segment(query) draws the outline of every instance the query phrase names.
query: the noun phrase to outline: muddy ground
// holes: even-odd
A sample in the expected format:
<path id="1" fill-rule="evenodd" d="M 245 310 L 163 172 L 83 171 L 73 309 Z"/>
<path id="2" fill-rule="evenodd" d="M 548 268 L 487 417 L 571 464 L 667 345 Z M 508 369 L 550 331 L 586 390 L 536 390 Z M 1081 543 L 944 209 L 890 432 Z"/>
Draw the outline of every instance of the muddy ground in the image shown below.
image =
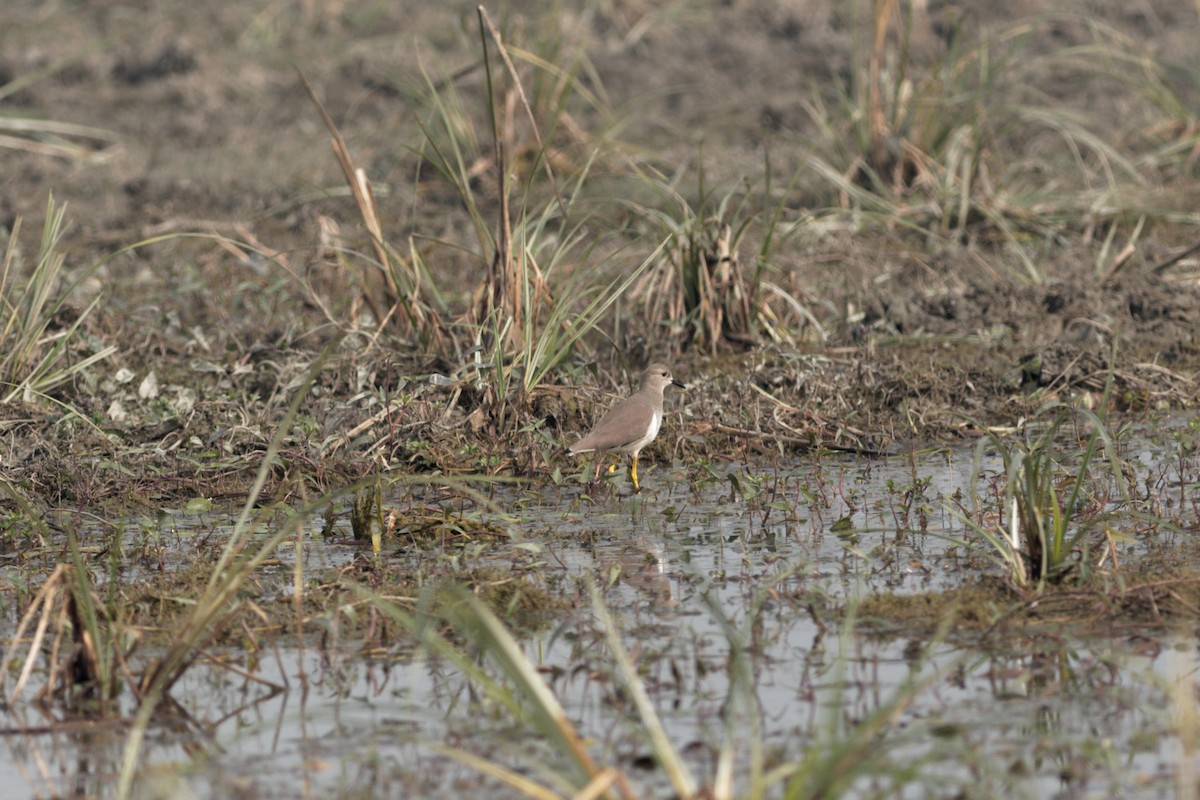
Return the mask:
<path id="1" fill-rule="evenodd" d="M 703 348 L 645 321 L 643 297 L 618 306 L 504 427 L 476 411 L 489 401 L 486 381 L 469 381 L 456 393 L 428 382 L 471 362 L 474 336 L 465 321 L 490 259 L 474 245 L 460 196 L 421 159 L 418 119 L 431 120 L 425 76 L 453 76 L 476 132 L 473 188 L 489 221 L 497 208 L 475 6 L 468 3 L 72 4 L 19 1 L 7 5 L 0 31 L 0 109 L 6 115 L 88 125 L 95 133 L 70 137 L 71 152 L 46 152 L 59 139 L 40 135 L 0 149 L 0 227 L 24 218 L 20 252 L 31 257 L 49 196 L 68 204 L 68 268 L 90 271 L 72 307 L 101 296 L 76 357 L 105 343 L 118 348 L 107 364 L 40 400 L 0 408 L 0 469 L 29 497 L 53 506 L 121 508 L 175 497 L 239 495 L 253 474 L 307 368 L 327 344 L 342 335 L 285 441 L 277 485 L 332 486 L 379 469 L 477 471 L 533 477 L 577 470 L 558 453 L 650 358 L 669 358 L 689 385 L 648 461 L 789 453 L 827 446 L 884 452 L 978 435 L 980 425 L 1014 423 L 1050 399 L 1102 403 L 1127 418 L 1192 406 L 1199 355 L 1200 261 L 1186 250 L 1199 238 L 1194 210 L 1200 192 L 1193 140 L 1200 93 L 1195 66 L 1195 3 L 937 3 L 912 18 L 911 61 L 930 70 L 959 44 L 1027 22 L 1022 53 L 1063 54 L 1105 43 L 1159 66 L 1161 81 L 1180 102 L 1172 117 L 1132 65 L 1104 72 L 1048 58 L 1022 64 L 1012 102 L 1063 108 L 1141 171 L 1136 175 L 1019 115 L 998 122 L 979 180 L 993 207 L 1014 209 L 1005 228 L 979 218 L 933 222 L 925 187 L 901 180 L 886 199 L 901 214 L 855 213 L 856 201 L 809 167 L 823 135 L 816 98 L 830 105 L 861 71 L 869 4 L 771 1 L 583 4 L 495 3 L 487 7 L 506 39 L 574 70 L 594 101 L 573 100 L 556 131 L 558 167 L 566 177 L 603 144 L 588 181 L 600 214 L 587 224 L 601 242 L 630 238 L 645 226 L 634 211 L 611 201 L 638 171 L 657 170 L 694 209 L 702 191 L 769 197 L 738 250 L 748 264 L 765 235 L 761 220 L 777 207 L 788 232 L 768 253 L 765 278 L 805 306 L 814 319 L 781 338 L 733 339 Z M 368 253 L 359 219 L 296 67 L 308 76 L 376 190 L 387 240 L 422 253 L 451 342 L 434 349 L 395 329 L 374 340 L 360 279 L 331 253 L 332 229 Z M 637 263 L 651 247 L 643 243 L 604 264 L 598 281 Z M 566 272 L 553 276 L 559 299 L 571 296 Z M 1119 172 L 1108 195 L 1095 186 Z"/>

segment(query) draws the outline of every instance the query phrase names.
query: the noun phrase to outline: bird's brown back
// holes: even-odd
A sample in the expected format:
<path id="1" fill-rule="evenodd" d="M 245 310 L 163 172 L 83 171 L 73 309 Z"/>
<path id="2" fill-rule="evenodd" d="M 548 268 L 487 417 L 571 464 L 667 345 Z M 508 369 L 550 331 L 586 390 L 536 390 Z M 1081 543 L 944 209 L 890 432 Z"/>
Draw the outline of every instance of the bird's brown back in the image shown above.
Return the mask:
<path id="1" fill-rule="evenodd" d="M 645 439 L 655 413 L 661 417 L 661 394 L 658 408 L 640 393 L 624 399 L 612 408 L 597 424 L 593 431 L 569 448 L 571 453 L 575 454 L 594 451 L 613 450 L 621 450 L 638 443 Z"/>

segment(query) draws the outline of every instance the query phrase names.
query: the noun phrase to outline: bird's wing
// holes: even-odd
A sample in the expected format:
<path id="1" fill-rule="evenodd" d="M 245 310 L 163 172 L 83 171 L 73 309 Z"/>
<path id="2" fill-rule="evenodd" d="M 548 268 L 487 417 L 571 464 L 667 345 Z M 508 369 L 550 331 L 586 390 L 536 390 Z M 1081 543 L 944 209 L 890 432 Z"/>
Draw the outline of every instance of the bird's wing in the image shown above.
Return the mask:
<path id="1" fill-rule="evenodd" d="M 643 436 L 654 412 L 652 405 L 636 395 L 620 401 L 597 423 L 592 432 L 570 447 L 570 452 L 579 453 L 617 449 L 636 441 Z"/>

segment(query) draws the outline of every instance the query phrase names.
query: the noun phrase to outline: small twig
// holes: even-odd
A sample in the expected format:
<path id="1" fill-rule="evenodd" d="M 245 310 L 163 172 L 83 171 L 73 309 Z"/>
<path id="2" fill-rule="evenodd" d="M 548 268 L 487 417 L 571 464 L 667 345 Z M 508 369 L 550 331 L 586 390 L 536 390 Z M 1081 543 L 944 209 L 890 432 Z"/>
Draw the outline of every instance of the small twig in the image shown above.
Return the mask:
<path id="1" fill-rule="evenodd" d="M 1200 250 L 1200 241 L 1198 241 L 1178 253 L 1153 266 L 1150 272 L 1157 273 L 1164 271 L 1184 259 Z"/>

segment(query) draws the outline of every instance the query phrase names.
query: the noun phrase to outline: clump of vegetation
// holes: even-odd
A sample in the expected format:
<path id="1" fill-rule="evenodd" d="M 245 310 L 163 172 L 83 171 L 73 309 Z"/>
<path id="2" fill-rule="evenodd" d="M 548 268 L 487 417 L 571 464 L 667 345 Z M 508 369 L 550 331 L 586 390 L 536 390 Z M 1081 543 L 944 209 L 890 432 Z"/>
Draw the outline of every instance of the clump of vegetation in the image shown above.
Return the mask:
<path id="1" fill-rule="evenodd" d="M 1129 497 L 1123 467 L 1103 417 L 1083 409 L 1050 404 L 1016 436 L 989 431 L 977 447 L 970 494 L 976 513 L 969 518 L 971 528 L 985 542 L 992 557 L 1005 568 L 1009 578 L 1019 587 L 1042 587 L 1068 580 L 1088 581 L 1096 559 L 1104 556 L 1113 543 L 1105 524 L 1127 508 Z M 985 450 L 998 453 L 1003 464 L 1002 487 L 996 498 L 998 524 L 995 528 L 975 522 L 982 503 L 977 491 L 983 483 L 979 468 Z M 1082 446 L 1074 447 L 1081 426 L 1085 431 Z"/>
<path id="2" fill-rule="evenodd" d="M 29 401 L 43 396 L 116 353 L 115 345 L 90 346 L 83 338 L 84 324 L 102 299 L 98 296 L 80 311 L 68 314 L 68 304 L 74 290 L 89 273 L 80 269 L 70 278 L 64 271 L 65 256 L 62 246 L 66 205 L 57 205 L 50 197 L 40 244 L 32 262 L 22 256 L 19 241 L 21 222 L 18 218 L 8 239 L 0 275 L 0 402 L 9 403 L 17 399 Z"/>
<path id="3" fill-rule="evenodd" d="M 916 779 L 920 765 L 896 761 L 878 741 L 892 719 L 925 685 L 914 670 L 910 679 L 866 718 L 849 725 L 835 709 L 822 725 L 822 734 L 801 760 L 768 764 L 759 702 L 754 689 L 750 650 L 769 590 L 758 591 L 741 625 L 725 618 L 714 602 L 712 609 L 729 648 L 730 660 L 723 736 L 710 780 L 698 781 L 678 745 L 668 735 L 642 675 L 626 647 L 622 631 L 593 583 L 588 594 L 598 629 L 594 635 L 608 651 L 602 667 L 629 703 L 629 718 L 678 797 L 689 799 L 735 797 L 735 771 L 741 758 L 746 762 L 748 788 L 737 796 L 761 799 L 781 791 L 789 798 L 836 797 L 867 776 L 896 790 Z M 632 800 L 638 797 L 633 778 L 615 762 L 607 764 L 594 756 L 587 735 L 569 717 L 539 668 L 508 629 L 486 605 L 467 592 L 459 591 L 451 602 L 414 613 L 364 589 L 363 593 L 393 621 L 413 632 L 432 656 L 448 661 L 468 677 L 495 706 L 530 728 L 551 749 L 555 760 L 537 762 L 543 782 L 529 778 L 524 771 L 449 745 L 435 745 L 433 749 L 529 797 L 613 796 Z M 847 616 L 847 632 L 856 624 L 853 612 Z"/>
<path id="4" fill-rule="evenodd" d="M 1044 284 L 1051 275 L 1042 257 L 1064 231 L 1081 230 L 1104 239 L 1106 255 L 1097 261 L 1098 274 L 1107 276 L 1128 261 L 1148 219 L 1166 220 L 1177 216 L 1179 204 L 1169 200 L 1155 176 L 1190 173 L 1197 141 L 1196 128 L 1164 66 L 1134 49 L 1126 35 L 1098 20 L 1063 11 L 1022 18 L 998 30 L 973 30 L 969 12 L 949 11 L 935 24 L 925 6 L 889 0 L 872 0 L 846 9 L 856 25 L 852 63 L 845 82 L 830 90 L 815 86 L 806 109 L 815 129 L 808 168 L 837 193 L 837 203 L 859 218 L 921 232 L 932 242 L 1002 243 L 1015 257 L 1021 279 Z M 1163 125 L 1135 142 L 1115 142 L 1107 134 L 1112 122 L 1062 107 L 1033 77 L 1049 68 L 1061 76 L 1086 74 L 1117 86 L 1135 84 L 1142 99 L 1164 116 Z M 1048 45 L 1047 38 L 1064 29 L 1084 31 L 1092 41 L 1074 46 Z M 1028 154 L 1031 140 L 1040 144 L 1036 155 Z M 1047 185 L 1046 174 L 1057 175 L 1053 185 Z"/>
<path id="5" fill-rule="evenodd" d="M 766 341 L 791 347 L 801 343 L 800 331 L 810 327 L 822 341 L 825 334 L 819 322 L 798 297 L 771 281 L 773 256 L 789 237 L 803 229 L 801 224 L 784 225 L 784 202 L 775 201 L 768 167 L 760 197 L 746 189 L 717 196 L 706 185 L 701 171 L 698 190 L 701 201 L 694 207 L 668 183 L 647 175 L 641 176 L 654 194 L 666 198 L 665 206 L 635 205 L 636 210 L 665 233 L 667 247 L 653 270 L 639 280 L 631 292 L 632 302 L 641 308 L 641 323 L 670 354 L 693 349 L 713 355 L 726 348 L 746 350 Z M 740 249 L 752 230 L 759 238 L 759 247 L 750 260 L 743 260 Z"/>

